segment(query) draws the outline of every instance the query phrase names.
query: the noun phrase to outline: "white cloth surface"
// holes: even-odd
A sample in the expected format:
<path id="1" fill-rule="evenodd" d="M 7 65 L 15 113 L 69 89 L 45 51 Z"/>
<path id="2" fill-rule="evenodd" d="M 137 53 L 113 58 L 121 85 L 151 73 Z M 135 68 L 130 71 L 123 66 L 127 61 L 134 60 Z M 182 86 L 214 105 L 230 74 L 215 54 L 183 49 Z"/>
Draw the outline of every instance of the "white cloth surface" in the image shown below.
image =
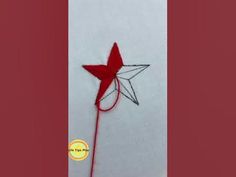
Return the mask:
<path id="1" fill-rule="evenodd" d="M 99 85 L 99 81 L 81 67 L 84 64 L 106 64 L 109 53 L 114 42 L 118 43 L 124 64 L 150 64 L 151 66 L 134 78 L 132 83 L 139 101 L 140 105 L 138 106 L 126 98 L 122 97 L 115 109 L 107 113 L 101 113 L 101 119 L 98 138 L 97 151 L 94 177 L 167 177 L 167 0 L 69 0 L 69 141 L 76 139 L 83 139 L 88 143 L 92 152 L 93 138 L 96 114 L 96 110 L 94 104 Z M 89 156 L 86 160 L 78 162 L 69 159 L 69 177 L 89 177 L 92 153 L 90 152 Z"/>

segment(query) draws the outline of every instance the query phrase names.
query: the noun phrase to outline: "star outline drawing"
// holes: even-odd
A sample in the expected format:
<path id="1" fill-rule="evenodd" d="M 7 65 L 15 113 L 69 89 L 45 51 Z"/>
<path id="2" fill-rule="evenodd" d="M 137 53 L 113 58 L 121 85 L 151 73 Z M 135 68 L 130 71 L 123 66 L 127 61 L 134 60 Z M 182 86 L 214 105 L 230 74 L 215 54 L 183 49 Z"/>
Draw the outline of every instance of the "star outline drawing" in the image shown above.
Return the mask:
<path id="1" fill-rule="evenodd" d="M 123 64 L 123 60 L 117 43 L 115 42 L 111 50 L 108 58 L 107 65 L 99 64 L 101 65 L 83 65 L 83 68 L 89 72 L 91 74 L 101 81 L 100 84 L 95 103 L 96 104 L 101 101 L 102 101 L 111 95 L 115 92 L 120 92 L 123 96 L 131 101 L 137 105 L 139 105 L 140 104 L 136 93 L 134 88 L 132 84 L 132 79 L 136 77 L 150 66 L 150 64 L 141 64 L 127 65 Z M 114 88 L 110 91 L 108 91 L 112 84 L 113 82 Z M 117 78 L 118 80 L 119 78 L 120 90 L 118 88 Z"/>

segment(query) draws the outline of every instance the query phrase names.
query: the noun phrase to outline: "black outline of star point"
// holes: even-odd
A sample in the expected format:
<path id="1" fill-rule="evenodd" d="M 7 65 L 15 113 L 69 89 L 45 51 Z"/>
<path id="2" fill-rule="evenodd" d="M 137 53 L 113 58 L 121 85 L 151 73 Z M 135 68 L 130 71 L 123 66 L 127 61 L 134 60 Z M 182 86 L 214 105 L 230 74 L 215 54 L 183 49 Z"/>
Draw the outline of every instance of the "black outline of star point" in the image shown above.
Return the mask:
<path id="1" fill-rule="evenodd" d="M 151 65 L 148 64 L 138 64 L 134 65 L 123 65 L 121 69 L 117 74 L 117 78 L 119 78 L 121 88 L 120 92 L 123 96 L 127 98 L 137 105 L 139 105 L 139 103 L 138 99 L 136 95 L 136 93 L 132 85 L 131 80 L 132 79 L 145 70 Z M 118 91 L 118 89 L 117 84 L 115 78 L 114 81 L 115 86 L 114 90 L 110 92 L 101 99 L 100 101 L 104 100 L 106 98 L 112 94 L 113 92 Z M 124 74 L 136 71 L 136 70 L 140 70 L 129 78 L 122 77 L 121 75 L 125 75 Z M 123 80 L 128 81 L 128 85 L 129 85 L 131 90 L 129 90 L 125 85 Z M 123 66 L 124 67 L 130 67 L 131 69 L 126 71 L 122 71 Z M 126 95 L 124 92 L 123 90 L 122 92 L 122 87 L 127 93 Z M 133 69 L 132 67 L 137 67 Z"/>

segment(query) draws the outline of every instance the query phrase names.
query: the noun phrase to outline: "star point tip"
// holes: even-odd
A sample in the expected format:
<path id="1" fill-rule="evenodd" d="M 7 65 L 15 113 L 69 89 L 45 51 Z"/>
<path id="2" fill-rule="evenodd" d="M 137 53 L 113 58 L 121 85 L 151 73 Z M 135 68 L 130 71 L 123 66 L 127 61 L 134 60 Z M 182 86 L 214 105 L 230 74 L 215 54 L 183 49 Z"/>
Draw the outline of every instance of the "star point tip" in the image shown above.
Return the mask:
<path id="1" fill-rule="evenodd" d="M 118 43 L 116 42 L 114 42 L 113 45 L 113 47 L 118 47 Z"/>
<path id="2" fill-rule="evenodd" d="M 87 70 L 88 69 L 88 65 L 82 65 L 83 68 Z"/>

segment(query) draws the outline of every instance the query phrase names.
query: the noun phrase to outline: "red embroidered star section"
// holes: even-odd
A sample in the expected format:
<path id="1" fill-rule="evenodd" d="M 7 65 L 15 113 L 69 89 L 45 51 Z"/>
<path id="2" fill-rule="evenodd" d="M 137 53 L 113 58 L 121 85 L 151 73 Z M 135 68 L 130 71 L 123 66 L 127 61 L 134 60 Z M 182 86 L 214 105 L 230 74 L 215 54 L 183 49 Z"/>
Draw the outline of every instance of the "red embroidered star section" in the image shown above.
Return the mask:
<path id="1" fill-rule="evenodd" d="M 101 80 L 100 86 L 95 103 L 97 105 L 105 93 L 108 88 L 111 84 L 114 78 L 115 80 L 116 76 L 116 75 L 123 65 L 123 61 L 121 56 L 120 53 L 117 43 L 114 43 L 113 48 L 112 46 L 111 52 L 108 59 L 107 65 L 83 65 L 84 68 L 89 72 L 100 80 Z"/>

